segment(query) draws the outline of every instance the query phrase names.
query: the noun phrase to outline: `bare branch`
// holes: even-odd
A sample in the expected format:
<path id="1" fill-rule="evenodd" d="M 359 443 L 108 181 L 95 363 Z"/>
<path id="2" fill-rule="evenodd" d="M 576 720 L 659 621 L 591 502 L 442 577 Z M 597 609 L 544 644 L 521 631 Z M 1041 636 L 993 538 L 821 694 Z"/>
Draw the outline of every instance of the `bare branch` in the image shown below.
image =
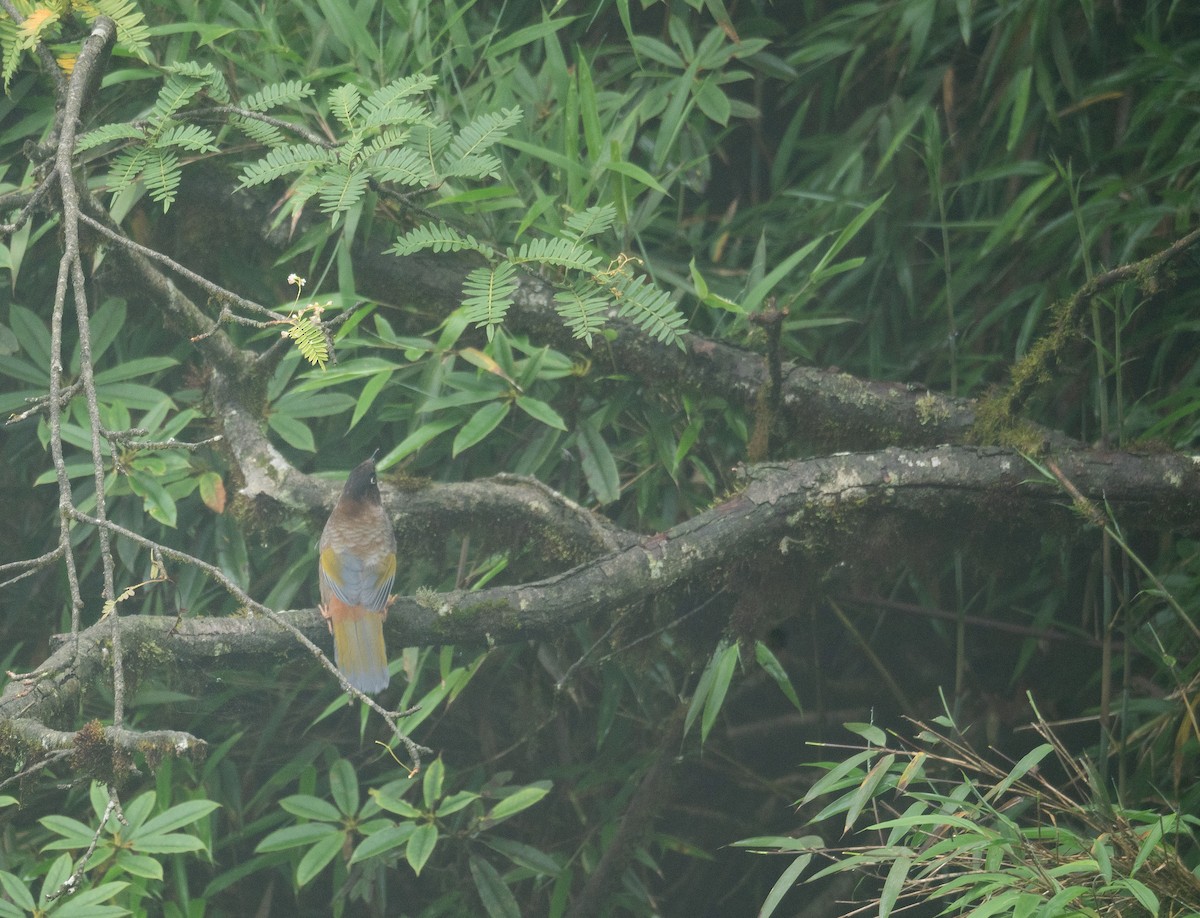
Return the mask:
<path id="1" fill-rule="evenodd" d="M 85 213 L 80 213 L 80 219 L 85 223 L 107 238 L 128 250 L 163 265 L 173 272 L 199 287 L 224 304 L 231 303 L 242 308 L 265 316 L 270 320 L 266 325 L 287 322 L 287 316 L 247 299 L 212 282 L 159 252 L 135 242 L 116 230 L 91 217 Z M 205 338 L 211 334 L 211 330 L 204 334 Z M 261 322 L 257 327 L 264 327 Z"/>

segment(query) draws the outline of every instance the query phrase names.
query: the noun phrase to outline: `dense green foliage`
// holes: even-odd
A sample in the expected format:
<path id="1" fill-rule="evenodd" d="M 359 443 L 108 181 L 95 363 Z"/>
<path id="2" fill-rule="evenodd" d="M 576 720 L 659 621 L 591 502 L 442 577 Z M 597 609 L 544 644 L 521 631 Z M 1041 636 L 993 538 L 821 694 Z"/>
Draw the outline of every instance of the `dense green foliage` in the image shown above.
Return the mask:
<path id="1" fill-rule="evenodd" d="M 385 481 L 470 480 L 504 471 L 525 474 L 643 534 L 664 530 L 728 494 L 757 422 L 717 393 L 651 391 L 605 361 L 605 321 L 616 311 L 656 339 L 675 342 L 683 329 L 765 350 L 764 312 L 784 308 L 778 346 L 785 359 L 977 397 L 1052 336 L 1061 302 L 1103 270 L 1153 254 L 1196 226 L 1200 195 L 1200 13 L 1182 3 L 1109 4 L 1075 0 L 835 2 L 568 0 L 538 3 L 179 0 L 143 6 L 145 36 L 130 3 L 101 11 L 130 18 L 76 147 L 87 178 L 131 237 L 290 319 L 224 326 L 240 347 L 281 356 L 258 396 L 269 436 L 298 468 L 333 476 L 379 446 Z M 768 565 L 525 645 L 393 649 L 393 708 L 421 707 L 400 725 L 436 754 L 416 776 L 381 744 L 390 734 L 313 665 L 171 674 L 134 660 L 128 726 L 189 730 L 212 744 L 205 761 L 168 760 L 122 787 L 126 827 L 108 809 L 102 783 L 0 785 L 0 789 L 0 914 L 567 915 L 663 760 L 682 761 L 604 905 L 612 914 L 747 914 L 780 898 L 808 864 L 729 847 L 740 838 L 808 857 L 875 812 L 861 884 L 840 893 L 894 904 L 910 875 L 926 883 L 927 809 L 978 828 L 988 870 L 1016 877 L 1046 851 L 1017 843 L 1046 827 L 1037 806 L 999 814 L 1005 792 L 1036 793 L 997 758 L 953 756 L 910 772 L 875 725 L 857 728 L 872 745 L 812 788 L 810 740 L 841 740 L 840 722 L 933 717 L 944 688 L 956 724 L 1030 770 L 1027 691 L 1052 721 L 1069 778 L 1056 845 L 1147 911 L 1200 909 L 1194 889 L 1156 890 L 1145 865 L 1200 871 L 1200 789 L 1198 543 L 1184 537 L 1137 538 L 1110 518 L 1079 536 L 1037 531 L 922 533 L 931 550 L 915 560 L 886 526 L 829 579 Z M 1090 300 L 1086 336 L 1065 335 L 1036 367 L 1027 417 L 1101 446 L 1194 450 L 1200 430 L 1196 263 L 1185 260 L 1173 285 L 1121 284 Z M 316 602 L 313 520 L 263 518 L 226 500 L 230 461 L 220 450 L 140 449 L 129 439 L 103 459 L 110 520 L 202 558 L 276 610 Z M 49 552 L 59 538 L 48 420 L 28 403 L 49 391 L 52 296 L 60 248 L 55 216 L 41 212 L 0 242 L 0 409 L 7 417 L 0 563 Z M 155 306 L 132 295 L 99 242 L 90 254 L 91 348 L 104 427 L 196 441 L 212 433 L 204 366 L 191 342 L 165 330 Z M 55 91 L 17 28 L 0 13 L 8 95 L 0 100 L 0 192 L 28 191 L 41 177 L 21 149 L 51 130 Z M 473 588 L 555 572 L 521 546 L 447 539 L 400 567 L 397 592 Z M 0 634 L 3 669 L 33 670 L 72 620 L 66 575 L 50 566 L 6 588 Z M 354 256 L 364 250 L 472 255 L 458 310 L 360 292 Z M 136 543 L 115 539 L 122 613 L 234 614 L 227 594 L 196 568 L 172 566 L 165 583 Z M 521 277 L 546 277 L 576 347 L 550 348 L 504 324 Z M 1114 907 L 1107 899 L 1054 899 L 1061 886 L 996 882 L 955 905 L 1049 915 Z M 78 503 L 96 493 L 86 406 L 77 396 L 65 407 L 61 432 Z M 79 532 L 85 625 L 103 611 L 101 544 Z M 92 8 L 77 4 L 41 36 L 70 50 Z M 77 896 L 38 900 L 63 881 L 103 824 Z M 111 717 L 109 688 L 96 686 L 77 718 Z M 818 841 L 787 842 L 806 817 L 831 818 Z M 769 459 L 807 455 L 809 442 L 772 443 Z M 1148 852 L 1110 853 L 1121 828 Z M 311 320 L 338 316 L 329 338 Z M 5 762 L 0 782 L 31 763 Z"/>

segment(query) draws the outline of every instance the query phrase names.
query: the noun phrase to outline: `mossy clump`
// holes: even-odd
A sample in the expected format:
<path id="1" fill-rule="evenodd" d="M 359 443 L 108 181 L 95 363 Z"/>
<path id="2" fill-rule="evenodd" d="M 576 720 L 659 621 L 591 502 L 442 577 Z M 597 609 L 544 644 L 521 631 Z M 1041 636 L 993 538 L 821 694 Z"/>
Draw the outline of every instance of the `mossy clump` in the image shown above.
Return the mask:
<path id="1" fill-rule="evenodd" d="M 979 445 L 1008 447 L 1026 455 L 1036 456 L 1044 452 L 1047 446 L 1045 432 L 1028 420 L 1014 416 L 1011 401 L 1002 393 L 996 393 L 981 399 L 975 413 L 975 421 L 967 438 L 968 442 Z"/>
<path id="2" fill-rule="evenodd" d="M 104 726 L 97 720 L 92 720 L 84 725 L 75 735 L 71 758 L 72 768 L 76 775 L 89 777 L 99 782 L 121 787 L 129 777 L 137 773 L 132 758 L 128 752 L 111 744 L 106 735 Z"/>

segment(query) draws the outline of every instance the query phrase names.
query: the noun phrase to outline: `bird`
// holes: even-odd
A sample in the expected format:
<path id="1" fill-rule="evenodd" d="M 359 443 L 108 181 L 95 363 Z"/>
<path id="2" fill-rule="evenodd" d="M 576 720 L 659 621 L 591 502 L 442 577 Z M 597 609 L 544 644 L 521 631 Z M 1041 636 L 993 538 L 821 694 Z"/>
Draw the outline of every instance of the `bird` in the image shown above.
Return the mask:
<path id="1" fill-rule="evenodd" d="M 318 544 L 319 564 L 320 611 L 326 620 L 334 639 L 335 661 L 348 683 L 361 692 L 374 694 L 383 691 L 389 683 L 388 661 L 382 626 L 391 602 L 390 594 L 396 571 L 396 543 L 392 524 L 382 503 L 377 481 L 375 461 L 373 455 L 350 472 L 340 497 L 325 525 Z"/>

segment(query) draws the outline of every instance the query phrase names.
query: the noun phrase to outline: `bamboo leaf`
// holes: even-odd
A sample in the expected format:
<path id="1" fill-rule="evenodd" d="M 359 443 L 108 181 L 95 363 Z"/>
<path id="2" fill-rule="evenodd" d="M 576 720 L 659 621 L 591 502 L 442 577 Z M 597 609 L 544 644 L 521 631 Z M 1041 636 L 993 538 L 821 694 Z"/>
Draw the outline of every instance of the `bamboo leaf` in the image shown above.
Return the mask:
<path id="1" fill-rule="evenodd" d="M 619 497 L 620 489 L 619 476 L 615 460 L 599 428 L 596 417 L 592 416 L 583 420 L 579 425 L 577 441 L 581 456 L 583 469 L 589 486 L 601 504 L 611 503 Z"/>
<path id="2" fill-rule="evenodd" d="M 701 725 L 701 742 L 705 742 L 723 705 L 733 674 L 740 659 L 740 649 L 737 642 L 730 644 L 714 658 L 715 667 L 712 682 L 705 702 Z"/>
<path id="3" fill-rule="evenodd" d="M 452 458 L 482 441 L 504 421 L 511 409 L 511 403 L 504 401 L 496 401 L 483 406 L 463 426 L 453 441 Z"/>
<path id="4" fill-rule="evenodd" d="M 895 760 L 895 755 L 889 753 L 876 762 L 864 778 L 856 792 L 850 797 L 843 830 L 849 832 L 853 824 L 874 795 L 875 791 Z"/>

